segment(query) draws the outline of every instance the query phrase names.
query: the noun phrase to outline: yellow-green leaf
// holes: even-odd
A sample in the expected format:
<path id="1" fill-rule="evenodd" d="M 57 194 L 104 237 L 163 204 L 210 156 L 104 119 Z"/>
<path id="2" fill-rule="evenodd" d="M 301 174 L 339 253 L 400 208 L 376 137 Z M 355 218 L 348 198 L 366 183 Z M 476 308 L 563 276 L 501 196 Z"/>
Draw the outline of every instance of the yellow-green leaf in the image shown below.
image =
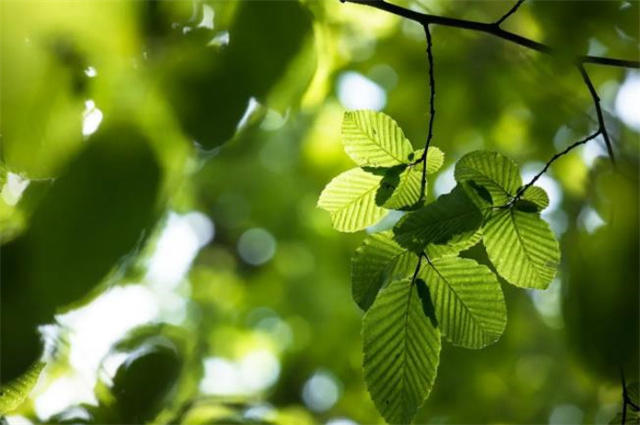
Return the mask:
<path id="1" fill-rule="evenodd" d="M 535 213 L 525 212 L 512 208 L 501 212 L 491 217 L 483 228 L 483 240 L 489 258 L 500 275 L 505 278 L 508 282 L 520 287 L 539 289 L 546 289 L 556 274 L 560 259 L 559 245 L 548 224 Z"/>
<path id="2" fill-rule="evenodd" d="M 342 134 L 345 151 L 358 165 L 373 167 L 389 167 L 410 162 L 409 157 L 413 150 L 411 143 L 404 135 L 401 129 L 393 119 L 384 113 L 367 110 L 345 112 L 342 125 Z"/>
<path id="3" fill-rule="evenodd" d="M 376 205 L 375 198 L 382 176 L 369 173 L 359 168 L 355 168 L 342 173 L 334 178 L 323 190 L 318 201 L 318 206 L 330 213 L 333 225 L 336 230 L 347 232 L 354 232 L 365 228 L 377 222 L 387 213 L 385 209 Z"/>

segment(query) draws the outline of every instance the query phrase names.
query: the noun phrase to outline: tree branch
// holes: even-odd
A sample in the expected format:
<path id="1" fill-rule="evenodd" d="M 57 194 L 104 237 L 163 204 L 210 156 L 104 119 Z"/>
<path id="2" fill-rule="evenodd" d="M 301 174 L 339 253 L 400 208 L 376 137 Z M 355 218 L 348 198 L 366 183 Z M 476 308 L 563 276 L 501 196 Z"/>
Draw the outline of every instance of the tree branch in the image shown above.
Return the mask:
<path id="1" fill-rule="evenodd" d="M 622 391 L 623 405 L 621 423 L 624 425 L 626 422 L 626 413 L 628 396 L 627 394 L 626 383 L 623 369 L 620 367 L 621 382 L 622 386 Z"/>
<path id="2" fill-rule="evenodd" d="M 447 17 L 418 12 L 389 3 L 383 0 L 339 0 L 342 2 L 366 5 L 419 23 L 423 25 L 435 24 L 482 32 L 498 37 L 519 45 L 545 54 L 554 55 L 556 51 L 553 47 L 502 29 L 494 23 L 486 23 L 461 19 Z M 640 61 L 627 60 L 621 59 L 587 55 L 582 55 L 574 57 L 574 63 L 579 64 L 590 63 L 613 66 L 633 68 L 640 68 Z"/>
<path id="3" fill-rule="evenodd" d="M 420 201 L 425 197 L 426 182 L 427 162 L 428 151 L 433 135 L 433 125 L 436 111 L 435 110 L 435 88 L 434 67 L 434 63 L 432 51 L 432 39 L 429 27 L 428 25 L 424 25 L 424 29 L 427 42 L 427 56 L 429 68 L 430 104 L 430 116 L 426 141 L 424 150 L 420 158 L 415 162 L 417 163 L 422 162 L 423 166 L 421 184 L 421 188 Z"/>
<path id="4" fill-rule="evenodd" d="M 516 4 L 504 15 L 497 21 L 495 23 L 496 26 L 500 26 L 504 21 L 516 11 L 525 0 L 518 0 Z"/>
<path id="5" fill-rule="evenodd" d="M 433 66 L 432 43 L 429 25 L 435 24 L 477 31 L 487 33 L 533 50 L 550 55 L 554 55 L 556 51 L 553 47 L 547 45 L 501 29 L 499 25 L 519 9 L 524 0 L 517 0 L 516 4 L 495 23 L 487 23 L 447 17 L 418 12 L 381 0 L 341 0 L 339 1 L 365 5 L 420 23 L 424 28 L 427 41 L 427 52 L 429 67 L 430 97 L 430 118 L 426 145 L 422 156 L 411 165 L 423 162 L 423 168 L 420 200 L 424 197 L 426 183 L 427 153 L 433 133 L 433 125 L 435 113 L 435 86 Z M 590 92 L 596 111 L 599 127 L 597 131 L 589 136 L 574 143 L 561 152 L 557 153 L 545 164 L 544 168 L 525 185 L 520 188 L 511 200 L 505 205 L 497 208 L 511 207 L 548 169 L 553 162 L 576 147 L 586 143 L 599 135 L 603 136 L 610 158 L 614 162 L 614 155 L 610 139 L 605 124 L 599 97 L 585 69 L 584 64 L 589 63 L 632 68 L 640 68 L 640 61 L 635 61 L 597 56 L 583 55 L 574 57 L 574 62 Z M 415 273 L 417 274 L 420 266 L 420 260 Z"/>
<path id="6" fill-rule="evenodd" d="M 600 104 L 600 99 L 583 65 L 584 64 L 578 64 L 577 66 L 584 81 L 588 88 L 594 104 L 596 110 L 599 127 L 599 131 L 602 135 L 604 139 L 608 152 L 612 162 L 615 162 L 614 155 L 612 147 L 606 128 L 603 115 Z"/>

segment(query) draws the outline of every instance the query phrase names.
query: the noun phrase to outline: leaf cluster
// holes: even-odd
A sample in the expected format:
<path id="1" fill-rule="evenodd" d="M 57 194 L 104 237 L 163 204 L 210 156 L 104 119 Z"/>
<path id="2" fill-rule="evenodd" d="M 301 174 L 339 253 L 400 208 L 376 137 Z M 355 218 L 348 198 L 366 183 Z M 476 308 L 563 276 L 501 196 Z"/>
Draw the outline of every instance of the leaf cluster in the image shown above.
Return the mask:
<path id="1" fill-rule="evenodd" d="M 508 158 L 496 152 L 478 151 L 467 154 L 455 164 L 456 187 L 425 206 L 426 175 L 435 173 L 442 164 L 444 155 L 438 148 L 430 148 L 426 157 L 415 151 L 395 122 L 385 114 L 368 111 L 345 112 L 342 128 L 345 151 L 361 167 L 350 170 L 333 179 L 320 195 L 318 206 L 328 211 L 337 230 L 349 232 L 360 230 L 377 222 L 391 209 L 407 211 L 391 230 L 370 234 L 356 250 L 352 260 L 352 292 L 354 300 L 363 311 L 364 369 L 366 383 L 372 398 L 383 417 L 390 423 L 409 423 L 433 387 L 437 371 L 442 336 L 453 345 L 471 349 L 480 349 L 496 342 L 506 327 L 506 306 L 498 275 L 511 284 L 524 288 L 545 289 L 555 276 L 560 258 L 558 242 L 540 213 L 550 202 L 543 188 L 523 185 L 518 167 Z M 458 255 L 482 241 L 493 268 Z M 391 176 L 396 176 L 395 184 L 385 185 Z M 427 163 L 426 174 L 419 168 Z"/>

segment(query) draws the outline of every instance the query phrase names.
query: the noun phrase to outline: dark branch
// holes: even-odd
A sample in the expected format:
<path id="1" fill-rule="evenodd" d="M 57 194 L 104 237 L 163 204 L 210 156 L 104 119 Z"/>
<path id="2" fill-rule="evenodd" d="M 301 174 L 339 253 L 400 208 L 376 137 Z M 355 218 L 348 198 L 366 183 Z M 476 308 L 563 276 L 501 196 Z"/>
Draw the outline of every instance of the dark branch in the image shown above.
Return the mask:
<path id="1" fill-rule="evenodd" d="M 428 25 L 424 25 L 424 29 L 427 42 L 427 56 L 429 68 L 430 104 L 430 114 L 427 137 L 424 150 L 421 156 L 418 160 L 418 162 L 422 162 L 423 166 L 422 175 L 420 200 L 424 199 L 426 184 L 427 160 L 428 151 L 433 135 L 433 127 L 435 115 L 435 88 L 434 67 L 434 63 L 432 51 L 432 39 L 429 27 Z"/>
<path id="2" fill-rule="evenodd" d="M 426 162 L 427 152 L 433 136 L 433 127 L 435 115 L 435 88 L 434 67 L 434 63 L 432 51 L 432 39 L 429 26 L 425 24 L 424 29 L 427 41 L 427 55 L 429 67 L 430 104 L 430 117 L 427 138 L 423 155 L 425 159 L 425 170 L 426 168 Z"/>
<path id="3" fill-rule="evenodd" d="M 525 0 L 518 0 L 516 4 L 504 15 L 497 21 L 496 21 L 495 25 L 498 26 L 502 24 L 505 20 L 515 12 L 517 11 L 520 6 Z"/>
<path id="4" fill-rule="evenodd" d="M 525 185 L 520 188 L 514 197 L 512 201 L 505 206 L 510 206 L 520 198 L 528 188 L 532 186 L 548 169 L 552 163 L 572 150 L 577 147 L 584 144 L 602 134 L 600 129 L 594 133 L 572 144 L 562 151 L 554 155 L 545 165 L 541 171 L 537 174 Z"/>
<path id="5" fill-rule="evenodd" d="M 432 43 L 429 25 L 435 24 L 477 31 L 487 33 L 539 52 L 551 55 L 555 54 L 555 49 L 547 45 L 501 29 L 499 25 L 519 9 L 524 0 L 518 0 L 512 8 L 495 23 L 485 23 L 422 13 L 395 5 L 382 0 L 342 0 L 340 1 L 366 5 L 423 24 L 427 41 L 427 53 L 429 65 L 430 99 L 430 118 L 426 145 L 422 156 L 411 165 L 423 162 L 423 168 L 420 200 L 424 197 L 426 181 L 427 153 L 433 133 L 433 125 L 435 113 L 435 86 L 433 66 Z M 572 144 L 561 152 L 557 153 L 545 164 L 544 168 L 525 185 L 520 188 L 508 204 L 496 208 L 508 208 L 518 201 L 527 189 L 533 185 L 548 169 L 552 163 L 578 146 L 586 143 L 599 135 L 603 136 L 610 158 L 614 162 L 614 155 L 610 139 L 605 124 L 599 97 L 584 67 L 584 63 L 588 63 L 635 68 L 640 68 L 640 61 L 635 61 L 595 56 L 578 56 L 574 58 L 574 62 L 590 92 L 596 110 L 599 126 L 598 130 L 589 136 Z M 420 266 L 420 260 L 414 274 L 414 280 Z"/>
<path id="6" fill-rule="evenodd" d="M 344 2 L 366 5 L 419 23 L 425 26 L 431 24 L 436 24 L 446 26 L 472 30 L 486 33 L 539 52 L 551 55 L 555 54 L 555 49 L 550 46 L 502 29 L 494 23 L 487 23 L 447 17 L 423 13 L 404 8 L 387 2 L 383 0 L 340 0 Z M 633 68 L 640 68 L 640 61 L 636 61 L 588 55 L 574 57 L 575 63 L 579 64 L 588 63 Z"/>
<path id="7" fill-rule="evenodd" d="M 612 147 L 606 128 L 603 115 L 600 104 L 600 99 L 584 67 L 582 64 L 578 64 L 578 68 L 584 81 L 588 88 L 594 104 L 596 110 L 599 127 L 599 131 L 602 135 L 604 139 L 609 155 L 613 163 L 614 160 L 614 155 Z"/>

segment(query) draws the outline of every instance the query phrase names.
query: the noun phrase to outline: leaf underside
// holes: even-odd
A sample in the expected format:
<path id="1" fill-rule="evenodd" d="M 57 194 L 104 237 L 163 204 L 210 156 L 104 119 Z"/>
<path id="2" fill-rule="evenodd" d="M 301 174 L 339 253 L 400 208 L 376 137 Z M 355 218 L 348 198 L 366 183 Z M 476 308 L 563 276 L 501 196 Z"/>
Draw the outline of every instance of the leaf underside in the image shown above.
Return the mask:
<path id="1" fill-rule="evenodd" d="M 456 165 L 454 174 L 457 181 L 460 182 L 471 181 L 485 188 L 490 194 L 494 205 L 501 205 L 506 204 L 522 184 L 518 168 L 512 160 L 496 152 L 476 151 L 466 155 L 459 160 Z"/>
<path id="2" fill-rule="evenodd" d="M 497 213 L 489 219 L 483 230 L 483 241 L 489 258 L 499 274 L 512 284 L 525 288 L 546 289 L 554 277 L 560 260 L 559 245 L 547 223 L 536 214 L 520 211 L 516 209 L 510 209 Z"/>
<path id="3" fill-rule="evenodd" d="M 340 174 L 329 183 L 322 192 L 318 201 L 318 206 L 329 212 L 335 229 L 344 232 L 354 232 L 365 228 L 377 222 L 386 214 L 387 210 L 376 205 L 375 198 L 377 189 L 382 177 L 365 171 L 359 168 L 355 168 Z"/>
<path id="4" fill-rule="evenodd" d="M 408 214 L 403 217 L 394 229 L 395 237 L 399 244 L 419 254 L 429 244 L 446 244 L 450 241 L 457 242 L 470 238 L 476 233 L 482 222 L 482 215 L 480 211 L 466 195 L 463 189 L 458 186 L 450 193 L 439 197 L 436 201 L 417 211 Z"/>
<path id="5" fill-rule="evenodd" d="M 404 163 L 409 163 L 409 156 L 413 151 L 413 147 L 400 128 L 392 118 L 385 114 L 368 110 L 345 112 L 342 127 L 342 137 L 346 153 L 360 166 L 381 167 L 388 167 Z"/>
<path id="6" fill-rule="evenodd" d="M 387 231 L 369 235 L 357 249 L 352 259 L 352 296 L 360 308 L 365 311 L 370 307 L 384 283 L 396 277 L 402 278 L 411 272 L 417 259 L 415 255 L 403 249 L 392 238 L 392 231 Z"/>
<path id="7" fill-rule="evenodd" d="M 497 341 L 505 329 L 507 317 L 503 293 L 495 274 L 488 268 L 470 259 L 455 257 L 436 259 L 429 264 L 425 264 L 421 270 L 420 276 L 428 285 L 441 331 L 451 343 L 458 346 L 475 349 L 482 348 Z"/>
<path id="8" fill-rule="evenodd" d="M 431 390 L 436 376 L 439 361 L 440 343 L 440 333 L 425 314 L 421 300 L 410 279 L 393 281 L 380 292 L 371 308 L 365 315 L 363 321 L 364 355 L 364 370 L 367 387 L 376 406 L 386 420 L 393 424 L 405 424 L 411 421 Z"/>

